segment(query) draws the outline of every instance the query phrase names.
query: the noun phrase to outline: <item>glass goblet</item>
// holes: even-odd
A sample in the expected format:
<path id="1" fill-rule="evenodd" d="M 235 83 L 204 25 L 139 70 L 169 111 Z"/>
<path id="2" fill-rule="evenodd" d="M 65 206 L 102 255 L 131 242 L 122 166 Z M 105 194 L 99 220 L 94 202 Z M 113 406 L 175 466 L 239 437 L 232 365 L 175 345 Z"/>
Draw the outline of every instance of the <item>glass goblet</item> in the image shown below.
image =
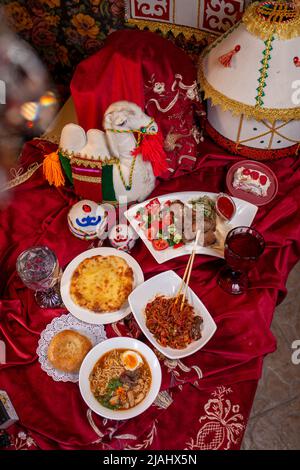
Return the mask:
<path id="1" fill-rule="evenodd" d="M 54 252 L 46 246 L 37 246 L 26 250 L 19 255 L 16 266 L 18 274 L 25 285 L 30 289 L 35 290 L 35 298 L 38 305 L 43 308 L 51 308 L 60 307 L 62 304 L 62 300 L 60 294 L 60 287 L 61 269 L 59 265 L 58 260 Z"/>
<path id="2" fill-rule="evenodd" d="M 218 283 L 220 287 L 228 293 L 233 294 L 240 294 L 244 293 L 248 286 L 248 272 L 254 265 L 264 250 L 265 244 L 263 236 L 253 228 L 241 226 L 233 229 L 226 235 L 224 250 L 224 255 L 227 265 L 220 270 L 218 277 Z"/>

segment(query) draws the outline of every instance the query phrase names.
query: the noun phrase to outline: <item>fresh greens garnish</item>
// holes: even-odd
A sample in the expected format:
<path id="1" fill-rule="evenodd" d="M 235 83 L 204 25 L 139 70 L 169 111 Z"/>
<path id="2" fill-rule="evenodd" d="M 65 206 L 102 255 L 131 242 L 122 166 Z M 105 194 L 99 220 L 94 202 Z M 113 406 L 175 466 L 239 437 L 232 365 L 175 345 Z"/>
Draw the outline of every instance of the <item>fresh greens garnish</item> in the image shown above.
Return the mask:
<path id="1" fill-rule="evenodd" d="M 175 233 L 174 236 L 173 240 L 175 245 L 176 244 L 177 244 L 181 242 L 182 238 L 182 237 L 179 233 Z"/>
<path id="2" fill-rule="evenodd" d="M 119 408 L 119 405 L 112 405 L 109 400 L 110 400 L 110 396 L 109 398 L 108 395 L 103 395 L 105 396 L 99 397 L 97 399 L 101 405 L 109 409 L 114 410 Z"/>
<path id="3" fill-rule="evenodd" d="M 203 196 L 196 199 L 190 200 L 189 202 L 193 207 L 195 210 L 200 211 L 203 213 L 204 217 L 210 219 L 215 217 L 215 201 L 214 201 L 207 196 Z"/>
<path id="4" fill-rule="evenodd" d="M 117 388 L 122 386 L 122 382 L 117 378 L 112 378 L 109 382 L 107 386 L 107 391 L 109 391 L 114 392 Z"/>
<path id="5" fill-rule="evenodd" d="M 113 410 L 117 409 L 121 406 L 117 405 L 113 405 L 110 403 L 110 399 L 111 399 L 114 393 L 117 388 L 122 386 L 122 385 L 121 381 L 117 378 L 112 378 L 108 383 L 107 387 L 106 392 L 105 394 L 100 396 L 96 396 L 96 399 L 105 407 Z"/>

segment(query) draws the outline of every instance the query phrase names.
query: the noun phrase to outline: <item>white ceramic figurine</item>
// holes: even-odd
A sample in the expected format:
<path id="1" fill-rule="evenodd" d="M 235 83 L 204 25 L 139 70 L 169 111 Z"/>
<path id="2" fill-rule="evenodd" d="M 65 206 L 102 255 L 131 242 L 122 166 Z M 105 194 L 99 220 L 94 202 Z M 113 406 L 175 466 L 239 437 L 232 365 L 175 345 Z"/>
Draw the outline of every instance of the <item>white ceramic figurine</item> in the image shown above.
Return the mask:
<path id="1" fill-rule="evenodd" d="M 133 103 L 125 101 L 120 101 L 110 105 L 105 113 L 103 123 L 104 132 L 97 129 L 90 129 L 87 133 L 77 124 L 67 124 L 62 131 L 60 142 L 60 153 L 70 159 L 74 179 L 87 183 L 91 181 L 96 182 L 96 175 L 102 186 L 102 192 L 107 194 L 107 190 L 113 189 L 117 202 L 120 197 L 127 197 L 127 202 L 140 202 L 146 199 L 154 189 L 156 177 L 164 173 L 167 169 L 166 156 L 163 146 L 163 139 L 155 121 L 142 111 L 140 107 Z M 92 173 L 102 162 L 102 177 Z M 104 171 L 106 167 L 113 165 L 111 173 Z M 104 200 L 111 200 L 103 197 Z"/>

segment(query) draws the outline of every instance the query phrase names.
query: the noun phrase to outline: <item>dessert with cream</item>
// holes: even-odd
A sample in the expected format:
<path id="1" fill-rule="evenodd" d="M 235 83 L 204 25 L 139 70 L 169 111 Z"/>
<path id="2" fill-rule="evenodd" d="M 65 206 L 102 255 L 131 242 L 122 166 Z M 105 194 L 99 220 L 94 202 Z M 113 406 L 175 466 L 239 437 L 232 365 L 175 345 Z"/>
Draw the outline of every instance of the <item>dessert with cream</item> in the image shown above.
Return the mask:
<path id="1" fill-rule="evenodd" d="M 235 189 L 238 189 L 255 194 L 256 196 L 265 197 L 267 194 L 268 189 L 271 183 L 268 176 L 262 172 L 255 170 L 250 169 L 252 168 L 239 167 L 234 174 L 233 184 L 232 184 Z"/>

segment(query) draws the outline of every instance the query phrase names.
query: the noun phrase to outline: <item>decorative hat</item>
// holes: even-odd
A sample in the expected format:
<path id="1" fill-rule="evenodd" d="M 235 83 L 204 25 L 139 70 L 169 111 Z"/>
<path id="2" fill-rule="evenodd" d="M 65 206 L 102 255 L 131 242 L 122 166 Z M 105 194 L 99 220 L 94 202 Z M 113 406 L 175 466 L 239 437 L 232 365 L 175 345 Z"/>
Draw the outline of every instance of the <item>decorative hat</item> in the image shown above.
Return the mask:
<path id="1" fill-rule="evenodd" d="M 205 49 L 200 60 L 198 77 L 208 103 L 208 131 L 220 143 L 238 153 L 260 159 L 277 157 L 295 153 L 300 139 L 300 100 L 295 92 L 296 83 L 300 80 L 300 69 L 298 65 L 298 56 L 300 56 L 300 14 L 294 4 L 278 1 L 256 2 L 248 7 L 241 21 Z"/>

